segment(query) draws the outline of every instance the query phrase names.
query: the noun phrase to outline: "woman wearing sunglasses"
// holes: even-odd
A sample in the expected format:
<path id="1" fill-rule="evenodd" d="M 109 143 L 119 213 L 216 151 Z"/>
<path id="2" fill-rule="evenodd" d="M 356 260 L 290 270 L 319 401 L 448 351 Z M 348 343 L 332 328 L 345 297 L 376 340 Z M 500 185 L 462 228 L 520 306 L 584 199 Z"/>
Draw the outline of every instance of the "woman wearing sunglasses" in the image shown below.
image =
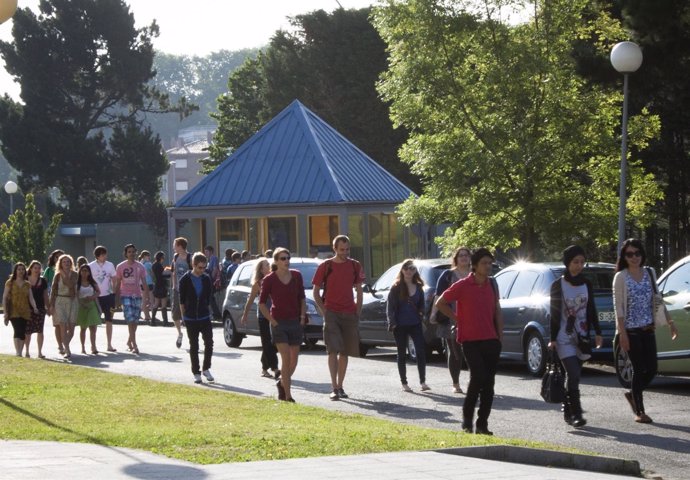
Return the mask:
<path id="1" fill-rule="evenodd" d="M 430 390 L 425 381 L 426 370 L 425 343 L 422 327 L 422 322 L 424 307 L 424 301 L 423 282 L 412 259 L 407 259 L 403 263 L 399 272 L 389 292 L 387 303 L 387 311 L 388 329 L 393 332 L 397 348 L 397 364 L 403 391 L 412 392 L 408 384 L 406 373 L 406 356 L 408 341 L 408 337 L 412 339 L 415 349 L 421 390 L 426 391 Z"/>
<path id="2" fill-rule="evenodd" d="M 274 266 L 274 271 L 265 277 L 261 285 L 259 308 L 262 315 L 269 321 L 271 328 L 271 335 L 281 358 L 281 377 L 276 384 L 280 400 L 294 402 L 291 392 L 291 378 L 296 368 L 301 344 L 303 339 L 303 328 L 306 322 L 306 307 L 303 278 L 299 271 L 290 269 L 290 251 L 282 247 L 275 249 L 273 254 Z M 267 304 L 270 297 L 271 303 L 270 310 Z"/>
<path id="3" fill-rule="evenodd" d="M 655 287 L 652 283 L 657 281 L 653 269 L 644 267 L 646 256 L 642 242 L 637 239 L 627 239 L 623 244 L 618 257 L 613 286 L 614 308 L 617 324 L 620 348 L 628 353 L 632 366 L 632 380 L 631 389 L 623 394 L 633 410 L 635 421 L 639 423 L 651 423 L 652 419 L 646 414 L 643 399 L 643 392 L 653 379 L 657 372 L 657 353 L 653 312 Z M 677 330 L 672 320 L 669 320 L 672 338 L 676 338 Z"/>

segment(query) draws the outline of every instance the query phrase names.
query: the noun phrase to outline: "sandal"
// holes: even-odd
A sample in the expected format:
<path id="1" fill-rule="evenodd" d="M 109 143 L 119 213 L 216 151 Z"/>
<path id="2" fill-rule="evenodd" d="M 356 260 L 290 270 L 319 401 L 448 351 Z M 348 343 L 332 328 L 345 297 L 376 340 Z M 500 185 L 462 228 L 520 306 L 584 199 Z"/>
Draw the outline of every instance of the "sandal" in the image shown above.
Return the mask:
<path id="1" fill-rule="evenodd" d="M 46 355 L 41 354 L 40 355 L 39 353 L 38 358 L 43 359 L 47 358 L 44 356 Z"/>
<path id="2" fill-rule="evenodd" d="M 100 352 L 96 349 L 92 349 L 91 352 L 91 354 L 96 355 L 100 354 L 98 353 Z"/>
<path id="3" fill-rule="evenodd" d="M 117 352 L 117 350 L 116 349 L 112 347 L 108 347 L 107 350 L 109 352 Z"/>
<path id="4" fill-rule="evenodd" d="M 273 378 L 275 377 L 266 370 L 262 370 L 261 375 L 261 377 L 268 378 Z"/>

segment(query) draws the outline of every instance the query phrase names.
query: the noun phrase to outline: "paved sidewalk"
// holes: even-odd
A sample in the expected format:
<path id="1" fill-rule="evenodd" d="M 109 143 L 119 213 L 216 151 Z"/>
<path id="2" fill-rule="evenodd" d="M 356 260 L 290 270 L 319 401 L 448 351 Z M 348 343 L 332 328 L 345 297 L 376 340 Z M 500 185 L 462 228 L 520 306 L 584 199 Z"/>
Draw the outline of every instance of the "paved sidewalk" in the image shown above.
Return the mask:
<path id="1" fill-rule="evenodd" d="M 480 459 L 439 452 L 407 452 L 335 457 L 329 457 L 205 465 L 199 465 L 176 460 L 142 451 L 96 445 L 52 442 L 0 441 L 0 476 L 5 480 L 39 480 L 68 478 L 72 480 L 115 479 L 171 479 L 227 480 L 279 478 L 283 480 L 299 480 L 319 478 L 338 479 L 416 480 L 437 479 L 457 480 L 460 476 L 465 480 L 484 479 L 577 480 L 600 479 L 618 480 L 638 478 L 634 477 L 519 464 Z"/>

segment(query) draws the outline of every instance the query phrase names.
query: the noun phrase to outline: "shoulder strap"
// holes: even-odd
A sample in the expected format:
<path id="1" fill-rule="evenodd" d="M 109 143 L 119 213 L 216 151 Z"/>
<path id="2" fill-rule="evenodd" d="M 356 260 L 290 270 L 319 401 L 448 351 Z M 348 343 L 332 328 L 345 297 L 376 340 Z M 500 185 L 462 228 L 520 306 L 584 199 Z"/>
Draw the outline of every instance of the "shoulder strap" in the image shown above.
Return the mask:
<path id="1" fill-rule="evenodd" d="M 650 282 L 652 285 L 652 287 L 654 294 L 658 294 L 658 287 L 656 283 L 656 277 L 654 272 L 652 268 L 648 266 L 644 267 L 648 274 L 650 278 Z"/>

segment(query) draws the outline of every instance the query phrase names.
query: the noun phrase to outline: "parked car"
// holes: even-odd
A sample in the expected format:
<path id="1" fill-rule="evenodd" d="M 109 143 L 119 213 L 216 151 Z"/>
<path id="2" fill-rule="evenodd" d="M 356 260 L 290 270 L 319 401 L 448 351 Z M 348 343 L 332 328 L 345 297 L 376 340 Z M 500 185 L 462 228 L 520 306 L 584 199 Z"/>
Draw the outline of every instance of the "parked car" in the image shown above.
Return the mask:
<path id="1" fill-rule="evenodd" d="M 546 361 L 546 350 L 550 337 L 550 285 L 565 272 L 563 263 L 535 263 L 519 262 L 500 271 L 495 277 L 499 287 L 500 299 L 504 322 L 503 342 L 501 358 L 524 361 L 530 373 L 537 376 L 543 373 Z M 590 280 L 593 286 L 596 306 L 603 338 L 602 349 L 593 349 L 592 360 L 610 360 L 613 350 L 613 340 L 615 332 L 615 319 L 613 311 L 612 282 L 615 271 L 615 265 L 606 263 L 587 263 L 582 274 Z"/>
<path id="2" fill-rule="evenodd" d="M 690 376 L 690 256 L 687 256 L 670 267 L 658 280 L 658 291 L 662 294 L 664 301 L 678 331 L 678 337 L 672 341 L 668 327 L 660 327 L 656 333 L 658 372 L 662 374 L 685 376 Z M 626 353 L 620 350 L 616 336 L 615 347 L 615 367 L 618 380 L 626 388 L 630 388 L 632 373 L 632 366 Z"/>
<path id="3" fill-rule="evenodd" d="M 387 331 L 387 320 L 386 316 L 387 298 L 392 285 L 402 265 L 402 261 L 386 270 L 372 286 L 365 286 L 364 290 L 363 305 L 359 323 L 360 341 L 360 356 L 365 356 L 371 347 L 380 346 L 395 346 L 395 342 L 392 332 Z M 441 341 L 436 335 L 435 328 L 429 328 L 428 318 L 438 279 L 443 272 L 450 267 L 450 261 L 446 259 L 427 259 L 423 260 L 416 260 L 415 264 L 424 283 L 425 309 L 424 328 L 428 355 L 435 350 L 443 354 L 443 346 Z M 417 358 L 413 343 L 410 339 L 408 343 L 408 350 L 411 358 Z"/>
<path id="4" fill-rule="evenodd" d="M 254 306 L 249 311 L 246 325 L 241 325 L 241 320 L 245 305 L 251 291 L 251 280 L 256 264 L 262 259 L 257 259 L 241 263 L 234 273 L 226 289 L 225 299 L 223 303 L 223 322 L 225 343 L 230 347 L 239 347 L 246 336 L 251 335 L 260 336 L 257 313 L 258 309 L 258 295 Z M 303 278 L 309 322 L 305 327 L 304 336 L 305 343 L 312 346 L 323 339 L 323 319 L 318 312 L 313 298 L 311 281 L 321 260 L 309 258 L 294 257 L 290 258 L 290 268 L 299 270 Z"/>

